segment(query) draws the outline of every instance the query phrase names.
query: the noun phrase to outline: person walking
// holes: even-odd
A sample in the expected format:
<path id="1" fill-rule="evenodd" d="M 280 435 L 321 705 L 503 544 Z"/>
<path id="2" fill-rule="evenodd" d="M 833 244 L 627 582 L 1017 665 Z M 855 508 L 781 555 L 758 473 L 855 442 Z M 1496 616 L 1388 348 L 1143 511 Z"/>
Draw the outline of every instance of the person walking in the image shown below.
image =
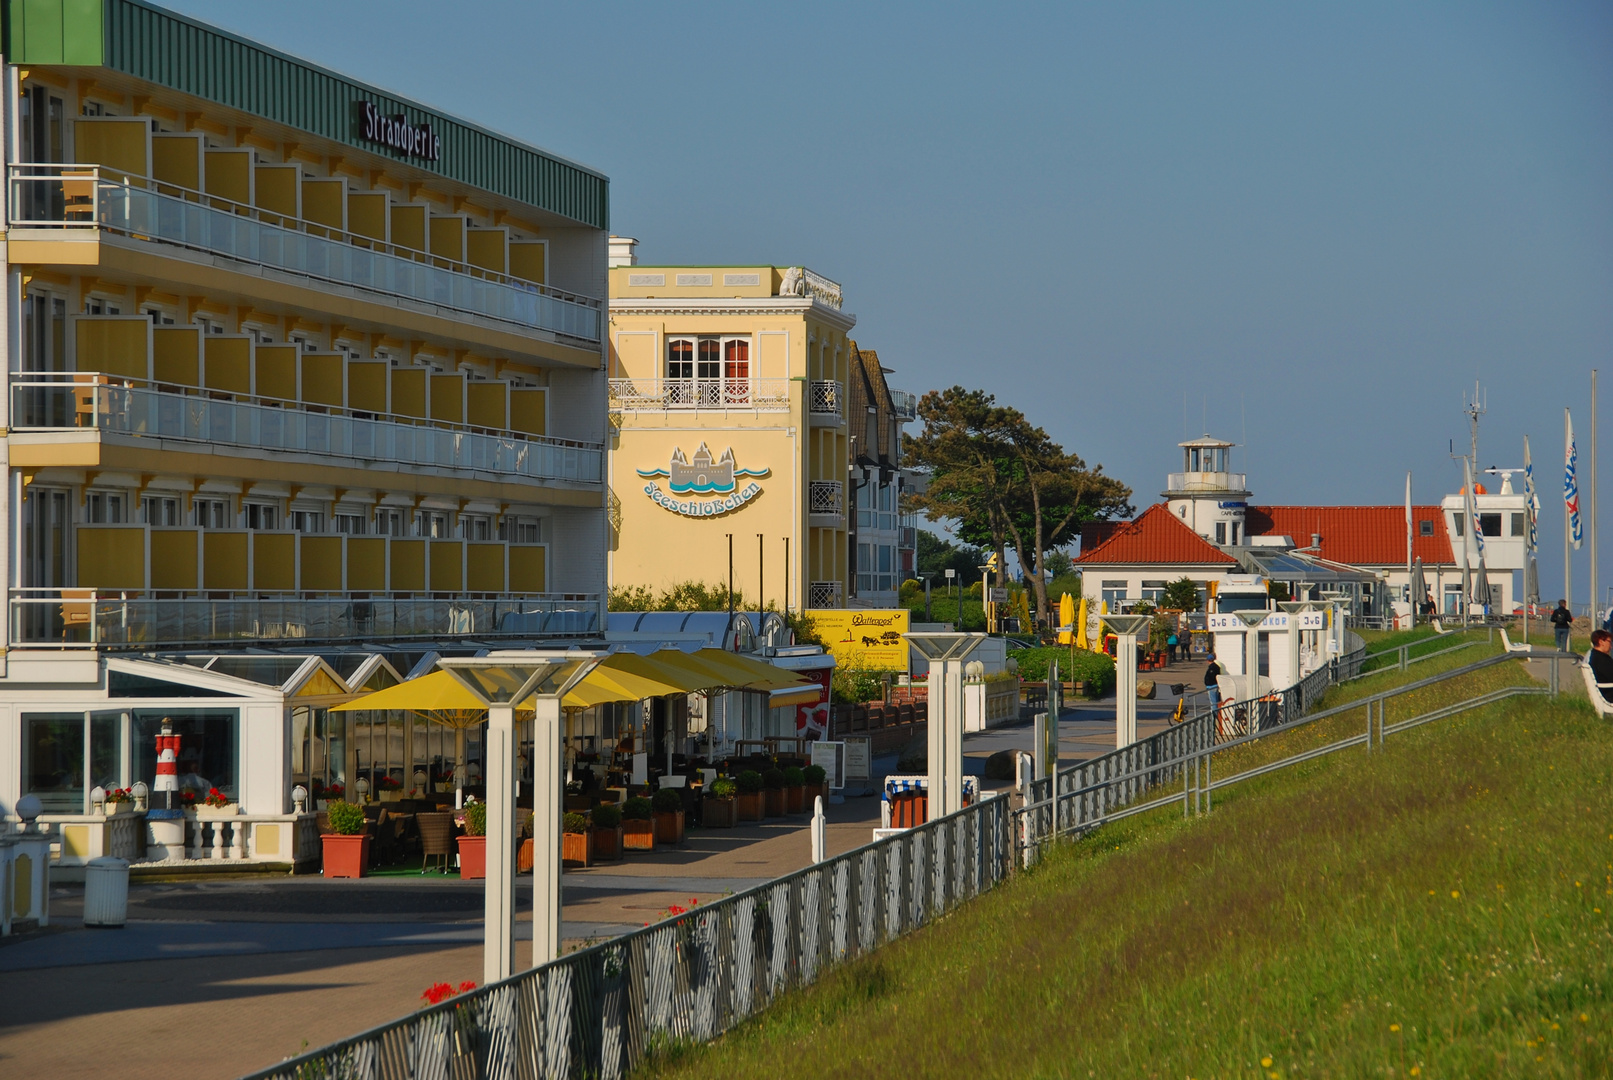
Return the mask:
<path id="1" fill-rule="evenodd" d="M 1570 652 L 1570 635 L 1573 622 L 1573 617 L 1568 607 L 1566 599 L 1560 599 L 1557 607 L 1550 616 L 1550 622 L 1554 628 L 1556 648 L 1560 652 Z"/>

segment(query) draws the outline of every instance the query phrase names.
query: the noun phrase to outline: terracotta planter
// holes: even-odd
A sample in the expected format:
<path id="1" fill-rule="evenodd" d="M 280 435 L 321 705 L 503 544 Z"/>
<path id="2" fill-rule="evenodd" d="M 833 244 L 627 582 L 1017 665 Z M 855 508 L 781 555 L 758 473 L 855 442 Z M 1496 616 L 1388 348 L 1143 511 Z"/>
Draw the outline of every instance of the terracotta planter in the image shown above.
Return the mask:
<path id="1" fill-rule="evenodd" d="M 621 825 L 611 828 L 594 827 L 592 831 L 594 855 L 595 861 L 609 861 L 618 860 L 623 857 L 623 840 L 624 832 Z"/>
<path id="2" fill-rule="evenodd" d="M 830 799 L 830 783 L 826 780 L 820 785 L 815 786 L 809 785 L 805 788 L 806 798 L 805 809 L 806 813 L 812 813 L 814 808 L 814 798 L 821 796 L 826 807 Z"/>
<path id="3" fill-rule="evenodd" d="M 622 824 L 624 850 L 649 851 L 655 847 L 655 830 L 653 821 L 625 819 Z"/>
<path id="4" fill-rule="evenodd" d="M 486 836 L 467 836 L 458 837 L 460 869 L 460 878 L 465 879 L 485 879 L 486 857 Z"/>
<path id="5" fill-rule="evenodd" d="M 751 793 L 741 793 L 735 798 L 737 821 L 760 821 L 764 818 L 765 808 L 765 797 L 762 791 Z"/>
<path id="6" fill-rule="evenodd" d="M 534 861 L 534 854 L 533 841 L 530 837 L 523 839 L 518 849 L 517 862 L 517 873 L 523 873 L 529 872 L 533 869 Z"/>
<path id="7" fill-rule="evenodd" d="M 562 865 L 589 867 L 593 861 L 593 836 L 591 831 L 580 833 L 566 832 L 562 834 Z"/>
<path id="8" fill-rule="evenodd" d="M 786 810 L 787 814 L 800 814 L 806 811 L 806 788 L 802 786 L 786 786 L 784 790 L 785 794 Z"/>
<path id="9" fill-rule="evenodd" d="M 655 838 L 658 844 L 682 844 L 684 837 L 684 811 L 654 812 Z"/>
<path id="10" fill-rule="evenodd" d="M 365 876 L 370 845 L 370 837 L 364 834 L 356 835 L 344 835 L 328 834 L 321 837 L 323 852 L 323 875 L 332 878 L 360 878 Z"/>
<path id="11" fill-rule="evenodd" d="M 391 803 L 401 801 L 403 794 L 401 790 L 382 790 L 377 793 L 377 801 L 384 803 Z"/>
<path id="12" fill-rule="evenodd" d="M 781 817 L 786 815 L 786 804 L 785 789 L 779 788 L 777 789 L 765 789 L 765 813 L 767 817 Z"/>
<path id="13" fill-rule="evenodd" d="M 736 798 L 721 799 L 708 796 L 703 799 L 702 808 L 702 822 L 705 827 L 732 828 L 737 822 L 738 807 Z"/>

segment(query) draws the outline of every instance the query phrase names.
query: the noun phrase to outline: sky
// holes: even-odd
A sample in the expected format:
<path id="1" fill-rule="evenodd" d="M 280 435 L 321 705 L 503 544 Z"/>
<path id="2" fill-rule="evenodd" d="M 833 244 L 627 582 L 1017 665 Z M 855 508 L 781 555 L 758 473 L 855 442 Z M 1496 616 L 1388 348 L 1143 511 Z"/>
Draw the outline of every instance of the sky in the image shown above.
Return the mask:
<path id="1" fill-rule="evenodd" d="M 860 345 L 877 349 L 895 387 L 920 392 L 956 384 L 986 390 L 1134 489 L 1139 508 L 1157 500 L 1184 433 L 1227 437 L 1259 503 L 1400 503 L 1409 470 L 1418 502 L 1433 502 L 1461 485 L 1449 448 L 1467 444 L 1464 396 L 1481 386 L 1480 466 L 1517 467 L 1528 434 L 1543 495 L 1541 583 L 1552 594 L 1561 580 L 1563 407 L 1573 407 L 1583 476 L 1589 467 L 1590 369 L 1613 375 L 1613 6 L 1593 3 L 1109 4 L 550 5 L 507 2 L 169 0 L 168 6 L 597 167 L 611 177 L 612 231 L 638 238 L 645 263 L 805 265 L 843 284 Z M 1578 601 L 1587 601 L 1589 545 L 1574 568 Z M 1613 552 L 1613 493 L 1599 541 Z M 1604 594 L 1613 582 L 1613 561 L 1601 559 Z M 1598 411 L 1613 409 L 1612 377 Z"/>

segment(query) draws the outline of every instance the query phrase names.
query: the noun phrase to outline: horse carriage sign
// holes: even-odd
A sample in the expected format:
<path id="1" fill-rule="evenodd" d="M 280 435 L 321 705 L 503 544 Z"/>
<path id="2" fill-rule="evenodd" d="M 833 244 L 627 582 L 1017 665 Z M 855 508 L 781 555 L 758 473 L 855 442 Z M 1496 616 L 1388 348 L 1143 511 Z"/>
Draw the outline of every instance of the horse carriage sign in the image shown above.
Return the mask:
<path id="1" fill-rule="evenodd" d="M 908 647 L 902 637 L 910 628 L 910 611 L 904 610 L 809 609 L 807 614 L 813 621 L 818 636 L 826 642 L 838 665 L 905 672 L 908 666 Z"/>

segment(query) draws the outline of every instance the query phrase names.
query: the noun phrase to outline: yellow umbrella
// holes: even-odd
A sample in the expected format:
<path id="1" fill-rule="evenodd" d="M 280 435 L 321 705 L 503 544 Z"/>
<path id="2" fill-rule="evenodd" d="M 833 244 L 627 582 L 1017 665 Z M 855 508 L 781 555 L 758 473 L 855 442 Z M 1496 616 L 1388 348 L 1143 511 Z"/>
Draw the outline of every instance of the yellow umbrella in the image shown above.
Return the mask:
<path id="1" fill-rule="evenodd" d="M 1066 591 L 1062 596 L 1059 603 L 1058 623 L 1060 628 L 1058 634 L 1057 643 L 1061 645 L 1071 645 L 1074 640 L 1074 632 L 1075 604 L 1073 599 Z"/>
<path id="2" fill-rule="evenodd" d="M 1083 596 L 1079 603 L 1078 611 L 1076 619 L 1076 629 L 1074 643 L 1076 647 L 1085 650 L 1090 649 L 1087 633 L 1089 610 L 1087 599 Z"/>
<path id="3" fill-rule="evenodd" d="M 687 659 L 686 655 L 674 650 L 662 650 L 648 657 L 628 652 L 613 654 L 619 670 L 644 677 L 673 687 L 675 692 L 689 693 L 724 687 L 728 682 Z"/>
<path id="4" fill-rule="evenodd" d="M 730 677 L 730 686 L 761 691 L 796 689 L 806 686 L 816 687 L 817 684 L 792 672 L 752 658 L 718 649 L 704 648 L 692 654 L 681 654 L 717 674 Z"/>

